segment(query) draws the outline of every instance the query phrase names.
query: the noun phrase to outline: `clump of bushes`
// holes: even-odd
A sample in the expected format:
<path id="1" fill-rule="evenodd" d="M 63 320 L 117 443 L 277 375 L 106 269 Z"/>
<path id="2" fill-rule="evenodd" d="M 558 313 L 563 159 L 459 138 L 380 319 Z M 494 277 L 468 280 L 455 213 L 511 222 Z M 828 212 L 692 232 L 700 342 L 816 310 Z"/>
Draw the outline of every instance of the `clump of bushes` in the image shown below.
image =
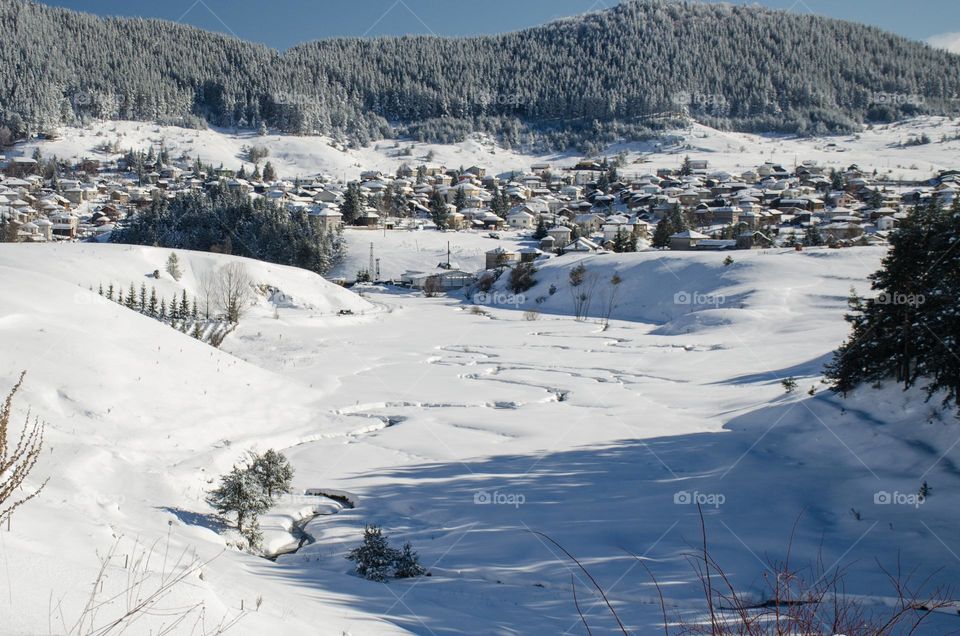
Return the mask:
<path id="1" fill-rule="evenodd" d="M 235 515 L 237 529 L 246 540 L 251 549 L 260 548 L 262 537 L 257 518 L 269 509 L 275 496 L 291 492 L 291 485 L 294 471 L 286 457 L 281 453 L 271 449 L 260 455 L 251 452 L 245 465 L 234 466 L 229 473 L 221 477 L 219 486 L 208 494 L 207 501 L 220 515 Z"/>
<path id="2" fill-rule="evenodd" d="M 390 578 L 412 578 L 421 576 L 425 574 L 425 569 L 420 565 L 418 555 L 413 549 L 409 541 L 399 550 L 390 546 L 388 538 L 377 525 L 370 524 L 365 527 L 363 542 L 360 546 L 350 551 L 346 558 L 356 563 L 355 572 L 359 575 L 371 581 L 385 582 Z"/>
<path id="3" fill-rule="evenodd" d="M 537 271 L 536 267 L 531 263 L 520 263 L 511 270 L 508 283 L 509 290 L 515 294 L 523 293 L 533 287 L 536 283 L 535 275 Z"/>

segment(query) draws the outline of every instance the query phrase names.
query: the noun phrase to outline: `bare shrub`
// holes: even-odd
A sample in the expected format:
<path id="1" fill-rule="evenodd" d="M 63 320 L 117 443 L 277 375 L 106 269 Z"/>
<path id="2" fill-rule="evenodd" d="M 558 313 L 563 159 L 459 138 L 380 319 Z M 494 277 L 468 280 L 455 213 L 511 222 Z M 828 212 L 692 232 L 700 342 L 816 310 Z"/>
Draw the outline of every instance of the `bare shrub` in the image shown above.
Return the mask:
<path id="1" fill-rule="evenodd" d="M 511 270 L 508 283 L 508 288 L 515 294 L 519 294 L 528 290 L 536 284 L 535 274 L 537 270 L 533 263 L 520 263 Z"/>
<path id="2" fill-rule="evenodd" d="M 485 293 L 491 291 L 494 285 L 498 279 L 498 275 L 492 272 L 486 272 L 480 276 L 476 284 L 476 288 L 479 292 L 483 292 Z"/>
<path id="3" fill-rule="evenodd" d="M 13 398 L 22 385 L 27 371 L 23 371 L 0 408 L 0 520 L 7 518 L 20 506 L 38 495 L 46 484 L 46 480 L 38 487 L 28 494 L 15 496 L 15 492 L 23 490 L 23 485 L 35 466 L 43 446 L 45 424 L 37 418 L 31 419 L 28 411 L 16 445 L 11 445 L 10 434 L 10 426 Z"/>
<path id="4" fill-rule="evenodd" d="M 568 278 L 571 294 L 573 299 L 575 318 L 578 321 L 583 321 L 588 317 L 595 289 L 598 281 L 596 275 L 589 272 L 582 262 L 570 270 Z"/>
<path id="5" fill-rule="evenodd" d="M 425 296 L 432 298 L 443 292 L 443 286 L 442 279 L 438 276 L 430 276 L 425 281 L 423 289 Z"/>
<path id="6" fill-rule="evenodd" d="M 158 541 L 149 546 L 136 545 L 131 556 L 124 555 L 125 576 L 118 585 L 111 585 L 111 571 L 120 569 L 113 565 L 121 556 L 118 552 L 119 538 L 101 559 L 101 565 L 79 616 L 70 623 L 63 616 L 61 599 L 49 614 L 59 617 L 63 634 L 70 636 L 105 636 L 127 633 L 144 633 L 147 626 L 142 624 L 144 618 L 163 616 L 163 623 L 149 632 L 156 634 L 188 633 L 209 636 L 221 635 L 238 623 L 244 616 L 243 610 L 231 619 L 225 616 L 211 625 L 207 624 L 206 608 L 203 602 L 174 606 L 163 601 L 178 588 L 190 587 L 192 578 L 202 578 L 202 569 L 214 559 L 202 562 L 185 549 L 174 559 L 169 553 L 170 535 L 162 547 Z M 154 566 L 161 566 L 158 572 Z"/>
<path id="7" fill-rule="evenodd" d="M 619 294 L 620 286 L 623 282 L 621 277 L 615 272 L 610 279 L 608 288 L 606 293 L 603 318 L 602 322 L 604 329 L 608 329 L 611 316 L 617 305 L 617 299 Z"/>
<path id="8" fill-rule="evenodd" d="M 239 262 L 232 262 L 219 269 L 213 282 L 213 298 L 218 308 L 231 323 L 237 323 L 252 303 L 254 296 L 252 286 L 252 280 L 245 265 Z"/>
<path id="9" fill-rule="evenodd" d="M 767 593 L 759 602 L 738 591 L 722 567 L 711 555 L 703 515 L 700 510 L 701 546 L 687 557 L 701 586 L 707 615 L 693 618 L 678 616 L 673 622 L 669 618 L 662 588 L 642 557 L 629 552 L 648 574 L 658 592 L 664 634 L 727 636 L 766 636 L 770 634 L 843 634 L 847 636 L 890 636 L 915 633 L 932 614 L 954 608 L 949 589 L 937 588 L 927 591 L 929 578 L 915 583 L 913 573 L 903 574 L 898 561 L 896 572 L 890 572 L 878 563 L 877 567 L 890 581 L 894 597 L 892 604 L 888 602 L 879 609 L 869 608 L 862 599 L 845 593 L 843 568 L 823 565 L 822 555 L 810 566 L 799 568 L 791 563 L 792 535 L 788 543 L 786 560 L 768 562 L 764 578 Z M 628 633 L 603 589 L 581 562 L 548 535 L 535 532 L 553 543 L 584 572 L 603 600 L 622 633 Z M 579 606 L 574 585 L 574 602 L 587 633 L 591 631 Z"/>
<path id="10" fill-rule="evenodd" d="M 528 310 L 524 312 L 524 319 L 527 321 L 538 321 L 541 315 L 539 311 L 533 310 Z"/>

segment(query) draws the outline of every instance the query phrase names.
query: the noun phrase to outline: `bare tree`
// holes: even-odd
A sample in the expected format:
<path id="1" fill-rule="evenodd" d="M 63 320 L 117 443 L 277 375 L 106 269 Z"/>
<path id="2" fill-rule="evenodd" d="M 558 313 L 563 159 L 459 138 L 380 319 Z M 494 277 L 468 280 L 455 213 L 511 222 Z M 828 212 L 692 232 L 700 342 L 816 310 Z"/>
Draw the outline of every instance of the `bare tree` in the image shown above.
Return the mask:
<path id="1" fill-rule="evenodd" d="M 594 293 L 598 280 L 596 274 L 588 271 L 584 264 L 581 263 L 569 271 L 569 280 L 570 290 L 574 304 L 575 320 L 580 321 L 585 320 L 588 316 Z"/>
<path id="2" fill-rule="evenodd" d="M 219 310 L 223 312 L 229 322 L 238 323 L 240 319 L 252 302 L 253 298 L 252 281 L 246 266 L 238 262 L 231 262 L 217 271 L 213 295 Z"/>
<path id="3" fill-rule="evenodd" d="M 44 423 L 37 418 L 31 419 L 28 412 L 18 440 L 15 445 L 11 445 L 9 426 L 12 413 L 12 404 L 14 396 L 22 384 L 27 371 L 23 371 L 0 409 L 0 521 L 9 516 L 18 507 L 38 495 L 46 484 L 46 480 L 37 488 L 30 493 L 17 499 L 14 498 L 14 493 L 20 490 L 34 467 L 42 449 L 44 433 Z"/>
<path id="4" fill-rule="evenodd" d="M 613 311 L 616 307 L 617 299 L 622 281 L 622 278 L 615 272 L 609 280 L 609 285 L 605 299 L 604 313 L 602 322 L 604 330 L 608 329 L 611 316 Z"/>
<path id="5" fill-rule="evenodd" d="M 198 290 L 203 306 L 204 316 L 208 321 L 211 317 L 211 307 L 216 296 L 217 282 L 217 277 L 214 271 L 207 271 L 202 272 L 198 278 Z"/>

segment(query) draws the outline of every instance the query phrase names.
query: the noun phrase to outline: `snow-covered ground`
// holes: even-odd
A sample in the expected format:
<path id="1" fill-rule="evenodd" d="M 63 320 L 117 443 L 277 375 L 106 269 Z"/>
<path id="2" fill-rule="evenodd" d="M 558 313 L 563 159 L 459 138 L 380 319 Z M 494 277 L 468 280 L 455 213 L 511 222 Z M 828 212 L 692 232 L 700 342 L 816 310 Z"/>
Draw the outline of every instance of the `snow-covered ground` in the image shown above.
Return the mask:
<path id="1" fill-rule="evenodd" d="M 171 554 L 187 548 L 209 563 L 163 603 L 168 608 L 204 600 L 208 623 L 245 611 L 236 634 L 584 634 L 571 597 L 571 578 L 594 634 L 619 633 L 600 600 L 568 560 L 533 531 L 547 533 L 582 560 L 604 586 L 632 634 L 660 632 L 656 590 L 631 553 L 642 556 L 663 587 L 670 614 L 703 612 L 700 587 L 685 557 L 700 541 L 696 500 L 703 501 L 713 554 L 739 588 L 761 597 L 766 559 L 783 559 L 794 523 L 792 562 L 847 568 L 847 591 L 880 602 L 892 592 L 879 566 L 913 568 L 936 583 L 953 583 L 960 575 L 956 449 L 960 433 L 952 413 L 896 388 L 864 389 L 844 401 L 820 384 L 822 366 L 848 329 L 842 318 L 850 288 L 867 291 L 866 275 L 879 267 L 882 248 L 739 251 L 728 266 L 718 254 L 653 252 L 554 259 L 537 273 L 538 283 L 521 302 L 475 310 L 457 298 L 428 298 L 384 288 L 370 288 L 363 299 L 295 269 L 249 264 L 257 280 L 283 290 L 293 299 L 275 310 L 262 298 L 219 351 L 83 290 L 109 278 L 122 285 L 161 268 L 169 250 L 104 245 L 2 245 L 0 254 L 0 395 L 25 367 L 29 372 L 18 404 L 49 421 L 46 449 L 33 481 L 51 476 L 46 491 L 15 514 L 10 530 L 0 529 L 0 625 L 9 633 L 59 633 L 60 615 L 76 616 L 105 550 L 120 541 L 106 584 L 115 588 L 124 580 L 123 554 L 170 536 Z M 322 502 L 304 530 L 314 541 L 272 562 L 230 548 L 232 533 L 212 517 L 203 492 L 248 449 L 283 449 L 296 468 L 295 487 L 348 493 L 354 509 Z M 371 522 L 415 546 L 433 576 L 383 585 L 356 578 L 344 556 Z M 600 300 L 614 271 L 624 278 L 610 327 L 571 319 L 568 271 L 581 260 L 596 279 L 595 298 Z M 294 541 L 284 530 L 315 504 L 306 497 L 290 497 L 264 522 L 271 547 Z M 196 274 L 229 258 L 180 252 L 186 272 L 180 284 L 191 293 Z M 934 491 L 923 505 L 885 504 L 915 493 L 925 479 Z M 957 618 L 944 616 L 929 634 L 955 629 Z M 796 377 L 799 391 L 786 395 L 779 380 Z M 399 245 L 382 245 L 385 259 Z"/>
<path id="2" fill-rule="evenodd" d="M 545 162 L 557 167 L 572 166 L 581 158 L 574 153 L 528 154 L 502 148 L 486 136 L 478 135 L 453 145 L 413 143 L 408 140 L 383 140 L 364 148 L 345 148 L 327 137 L 314 136 L 258 135 L 248 132 L 211 129 L 200 131 L 140 122 L 106 121 L 83 128 L 64 128 L 58 140 L 37 140 L 18 145 L 12 154 L 31 155 L 38 146 L 44 155 L 76 160 L 84 157 L 108 157 L 97 149 L 115 143 L 122 150 L 166 146 L 173 157 L 200 157 L 204 162 L 238 169 L 245 162 L 244 146 L 263 146 L 270 150 L 269 159 L 283 178 L 327 174 L 341 180 L 355 180 L 363 170 L 376 170 L 393 174 L 400 165 L 427 163 L 456 167 L 485 166 L 495 174 L 529 170 L 531 164 Z M 662 167 L 677 168 L 685 155 L 709 160 L 711 168 L 739 173 L 770 160 L 788 167 L 810 159 L 828 167 L 845 168 L 852 164 L 900 179 L 926 179 L 937 170 L 955 168 L 960 149 L 960 120 L 937 117 L 922 117 L 892 124 L 874 126 L 854 135 L 806 138 L 784 135 L 762 135 L 721 131 L 698 124 L 665 133 L 660 141 L 612 145 L 605 151 L 609 156 L 627 152 L 626 174 L 651 172 Z M 906 146 L 902 144 L 925 134 L 932 140 L 928 145 Z M 413 147 L 409 156 L 400 152 Z"/>
<path id="3" fill-rule="evenodd" d="M 440 264 L 447 262 L 448 252 L 451 265 L 468 272 L 476 272 L 486 268 L 486 252 L 500 247 L 510 250 L 526 245 L 536 245 L 537 241 L 531 240 L 531 232 L 504 231 L 496 232 L 500 239 L 490 238 L 489 232 L 472 230 L 439 232 L 433 229 L 422 230 L 404 229 L 386 231 L 355 228 L 345 228 L 344 233 L 348 247 L 347 257 L 331 271 L 330 276 L 353 280 L 359 271 L 369 269 L 371 243 L 373 247 L 374 269 L 379 258 L 381 280 L 398 280 L 405 271 L 430 271 Z"/>

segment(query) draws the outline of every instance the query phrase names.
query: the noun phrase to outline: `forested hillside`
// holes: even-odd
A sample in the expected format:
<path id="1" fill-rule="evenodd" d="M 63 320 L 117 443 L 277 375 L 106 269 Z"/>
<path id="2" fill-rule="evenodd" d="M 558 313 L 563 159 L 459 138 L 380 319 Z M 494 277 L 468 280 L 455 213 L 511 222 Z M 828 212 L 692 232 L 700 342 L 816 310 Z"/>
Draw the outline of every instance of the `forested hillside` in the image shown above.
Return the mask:
<path id="1" fill-rule="evenodd" d="M 281 53 L 262 46 L 168 22 L 137 19 L 106 19 L 19 0 L 0 0 L 0 105 L 12 136 L 88 117 L 184 121 L 188 123 L 257 128 L 264 124 L 291 133 L 321 132 L 363 143 L 383 137 L 392 128 L 425 140 L 453 141 L 476 129 L 496 133 L 509 145 L 541 140 L 553 147 L 643 135 L 677 117 L 691 115 L 711 125 L 746 130 L 814 132 L 847 131 L 867 120 L 888 120 L 921 112 L 952 113 L 960 109 L 960 57 L 869 27 L 825 18 L 747 7 L 652 0 L 635 0 L 608 10 L 504 35 L 468 38 L 418 37 L 326 40 L 305 44 Z"/>

